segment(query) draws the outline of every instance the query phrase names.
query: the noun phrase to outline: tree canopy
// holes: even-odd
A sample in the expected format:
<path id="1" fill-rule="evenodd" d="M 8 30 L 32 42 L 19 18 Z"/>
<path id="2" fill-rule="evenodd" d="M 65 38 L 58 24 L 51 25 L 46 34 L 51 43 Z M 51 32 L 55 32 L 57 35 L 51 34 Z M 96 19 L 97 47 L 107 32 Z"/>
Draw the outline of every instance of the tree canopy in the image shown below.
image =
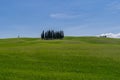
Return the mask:
<path id="1" fill-rule="evenodd" d="M 58 39 L 63 39 L 64 37 L 64 31 L 60 30 L 60 31 L 49 30 L 45 31 L 43 30 L 41 34 L 41 39 L 47 40 Z"/>

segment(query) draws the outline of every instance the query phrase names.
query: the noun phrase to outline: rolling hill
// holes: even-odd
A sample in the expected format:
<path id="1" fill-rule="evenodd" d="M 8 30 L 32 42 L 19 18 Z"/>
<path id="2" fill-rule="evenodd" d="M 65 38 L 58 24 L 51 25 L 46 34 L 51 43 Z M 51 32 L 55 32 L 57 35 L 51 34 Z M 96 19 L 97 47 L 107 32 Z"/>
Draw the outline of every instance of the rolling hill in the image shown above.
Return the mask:
<path id="1" fill-rule="evenodd" d="M 65 39 L 63 40 L 41 40 L 38 38 L 24 38 L 16 39 L 18 38 L 4 39 L 0 39 L 0 80 L 120 80 L 120 39 L 105 38 L 89 37 L 65 37 Z"/>

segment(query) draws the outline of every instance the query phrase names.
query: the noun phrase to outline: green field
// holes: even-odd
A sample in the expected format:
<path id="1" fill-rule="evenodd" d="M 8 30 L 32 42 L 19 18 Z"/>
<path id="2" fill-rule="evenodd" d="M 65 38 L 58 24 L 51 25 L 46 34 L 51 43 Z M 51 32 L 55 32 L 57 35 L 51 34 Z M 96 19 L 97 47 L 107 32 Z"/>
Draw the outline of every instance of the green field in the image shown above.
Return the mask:
<path id="1" fill-rule="evenodd" d="M 63 40 L 41 40 L 37 38 L 26 38 L 16 39 L 18 38 L 10 39 L 0 39 L 0 80 L 120 80 L 120 39 L 103 38 L 89 37 L 67 37 Z"/>

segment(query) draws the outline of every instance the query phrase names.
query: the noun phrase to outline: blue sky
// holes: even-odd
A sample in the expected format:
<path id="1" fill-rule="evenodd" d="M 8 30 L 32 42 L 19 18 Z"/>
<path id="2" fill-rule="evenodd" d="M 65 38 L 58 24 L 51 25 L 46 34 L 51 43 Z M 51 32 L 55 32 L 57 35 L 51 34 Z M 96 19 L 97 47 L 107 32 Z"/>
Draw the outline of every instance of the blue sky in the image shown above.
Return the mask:
<path id="1" fill-rule="evenodd" d="M 39 37 L 43 28 L 44 30 L 51 29 L 60 30 L 60 29 L 64 30 L 66 36 L 92 36 L 105 33 L 119 33 L 120 31 L 120 0 L 0 0 L 0 38 L 16 37 L 19 35 L 23 37 Z"/>

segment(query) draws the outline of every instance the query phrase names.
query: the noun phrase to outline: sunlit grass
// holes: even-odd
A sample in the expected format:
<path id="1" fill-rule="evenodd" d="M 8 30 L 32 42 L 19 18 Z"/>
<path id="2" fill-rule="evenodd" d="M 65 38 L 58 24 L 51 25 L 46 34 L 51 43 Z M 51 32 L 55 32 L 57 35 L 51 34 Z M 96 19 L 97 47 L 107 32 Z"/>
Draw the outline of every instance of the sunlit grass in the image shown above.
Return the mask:
<path id="1" fill-rule="evenodd" d="M 63 40 L 42 40 L 35 38 L 31 38 L 11 39 L 1 39 L 0 42 L 0 80 L 119 80 L 120 78 L 119 73 L 120 75 L 120 40 L 118 39 L 103 38 L 89 37 L 67 37 Z"/>

